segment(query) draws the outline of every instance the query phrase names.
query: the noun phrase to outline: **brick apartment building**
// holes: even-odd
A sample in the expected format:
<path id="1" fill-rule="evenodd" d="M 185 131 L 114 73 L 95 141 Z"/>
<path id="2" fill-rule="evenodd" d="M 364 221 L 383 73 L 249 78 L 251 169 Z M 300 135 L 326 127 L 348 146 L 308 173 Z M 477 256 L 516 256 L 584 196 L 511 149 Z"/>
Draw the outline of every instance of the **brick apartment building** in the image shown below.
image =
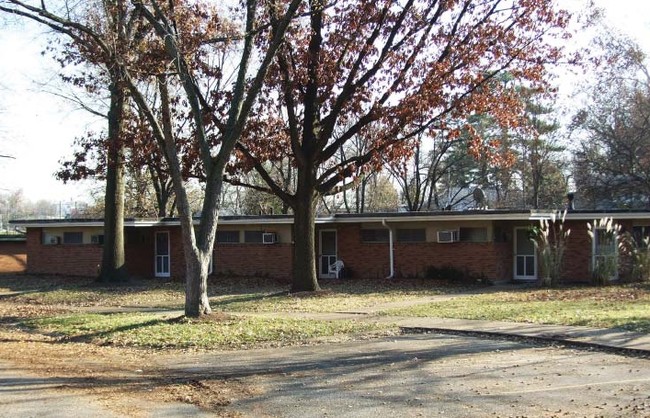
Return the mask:
<path id="1" fill-rule="evenodd" d="M 344 263 L 346 276 L 354 278 L 423 277 L 431 267 L 450 266 L 465 272 L 497 281 L 536 280 L 539 275 L 538 257 L 529 236 L 530 228 L 549 216 L 551 212 L 498 210 L 480 210 L 455 212 L 340 214 L 317 218 L 316 225 L 318 271 L 320 279 L 335 277 L 336 273 L 331 267 L 338 259 Z M 290 215 L 220 217 L 213 259 L 213 274 L 291 278 L 293 220 Z M 36 220 L 14 221 L 13 225 L 26 229 L 27 273 L 93 276 L 98 273 L 103 239 L 103 221 L 75 219 L 71 220 Z M 177 219 L 130 219 L 125 222 L 125 248 L 127 269 L 132 275 L 141 277 L 182 278 L 184 271 L 180 226 Z M 607 215 L 623 226 L 623 230 L 645 235 L 650 228 L 650 211 L 573 211 L 567 214 L 565 226 L 571 229 L 563 275 L 570 281 L 589 281 L 594 254 L 604 252 L 588 237 L 586 223 Z"/>

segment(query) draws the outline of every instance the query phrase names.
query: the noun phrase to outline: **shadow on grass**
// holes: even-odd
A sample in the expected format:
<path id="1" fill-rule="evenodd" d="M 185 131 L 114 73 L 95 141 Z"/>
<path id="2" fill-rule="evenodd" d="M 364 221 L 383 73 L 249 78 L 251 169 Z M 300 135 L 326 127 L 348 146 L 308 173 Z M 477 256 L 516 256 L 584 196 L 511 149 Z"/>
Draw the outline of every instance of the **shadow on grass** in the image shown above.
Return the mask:
<path id="1" fill-rule="evenodd" d="M 25 321 L 21 322 L 22 326 L 32 330 L 34 332 L 44 335 L 56 338 L 59 343 L 68 343 L 72 342 L 83 343 L 99 343 L 99 345 L 111 345 L 111 337 L 119 333 L 124 332 L 135 331 L 149 327 L 164 324 L 172 324 L 178 322 L 181 317 L 163 318 L 153 319 L 141 322 L 112 327 L 105 330 L 94 330 L 75 335 L 67 335 L 61 332 L 45 332 L 39 329 L 38 325 L 30 321 Z"/>
<path id="2" fill-rule="evenodd" d="M 218 308 L 222 310 L 226 310 L 230 306 L 241 303 L 254 302 L 264 300 L 273 299 L 275 298 L 280 299 L 289 295 L 289 293 L 285 291 L 286 292 L 279 292 L 267 294 L 262 293 L 252 294 L 237 295 L 233 296 L 228 296 L 222 299 L 214 299 L 210 300 L 210 303 L 213 308 Z"/>
<path id="3" fill-rule="evenodd" d="M 47 381 L 70 389 L 92 389 L 94 393 L 103 388 L 131 393 L 171 390 L 175 395 L 183 386 L 183 396 L 174 399 L 195 403 L 200 398 L 213 401 L 200 405 L 209 410 L 215 410 L 229 405 L 232 399 L 238 399 L 237 406 L 242 400 L 253 398 L 262 404 L 289 397 L 289 401 L 312 398 L 321 402 L 330 394 L 341 394 L 341 380 L 350 388 L 374 388 L 363 392 L 361 398 L 385 405 L 388 409 L 402 408 L 416 394 L 425 390 L 442 393 L 449 388 L 449 382 L 466 381 L 484 373 L 482 368 L 459 371 L 445 377 L 422 372 L 428 364 L 434 365 L 455 358 L 463 359 L 497 351 L 516 355 L 517 351 L 531 347 L 525 344 L 489 341 L 469 344 L 466 338 L 452 340 L 448 337 L 430 336 L 416 336 L 404 338 L 404 344 L 397 345 L 391 340 L 389 345 L 380 343 L 370 351 L 360 350 L 355 346 L 345 349 L 313 350 L 310 346 L 267 351 L 268 355 L 236 353 L 202 358 L 203 361 L 186 360 L 193 365 L 187 368 L 175 362 L 167 367 L 135 374 L 125 366 L 120 375 L 98 374 L 95 367 L 92 375 L 81 373 L 77 376 L 37 378 L 27 376 L 9 379 L 0 379 L 0 384 L 8 391 L 28 391 L 37 395 Z M 247 378 L 256 378 L 265 376 L 283 390 L 248 391 L 245 386 L 256 383 Z M 233 385 L 243 385 L 241 392 L 233 393 Z M 187 396 L 193 389 L 198 397 Z M 351 396 L 358 397 L 360 393 L 351 393 Z M 221 394 L 227 395 L 221 403 Z M 425 340 L 434 340 L 431 345 Z M 220 387 L 219 382 L 228 384 Z M 400 390 L 388 390 L 392 387 Z"/>

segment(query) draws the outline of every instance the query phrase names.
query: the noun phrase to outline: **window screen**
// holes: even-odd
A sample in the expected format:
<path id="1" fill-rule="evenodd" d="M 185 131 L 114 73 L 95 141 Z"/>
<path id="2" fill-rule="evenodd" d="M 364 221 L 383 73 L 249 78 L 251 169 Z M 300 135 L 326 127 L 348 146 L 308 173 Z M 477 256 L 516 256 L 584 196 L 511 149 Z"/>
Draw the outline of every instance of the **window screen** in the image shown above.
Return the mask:
<path id="1" fill-rule="evenodd" d="M 64 232 L 63 235 L 63 243 L 66 244 L 79 244 L 83 243 L 83 232 Z"/>
<path id="2" fill-rule="evenodd" d="M 460 228 L 459 236 L 459 240 L 463 242 L 488 242 L 487 235 L 487 228 Z"/>
<path id="3" fill-rule="evenodd" d="M 216 240 L 217 243 L 239 243 L 239 231 L 217 231 Z"/>
<path id="4" fill-rule="evenodd" d="M 382 228 L 384 229 L 361 229 L 361 236 L 362 242 L 389 242 L 389 233 L 388 229 Z"/>
<path id="5" fill-rule="evenodd" d="M 245 237 L 244 242 L 247 243 L 262 243 L 263 241 L 263 231 L 245 231 Z"/>
<path id="6" fill-rule="evenodd" d="M 424 227 L 419 229 L 397 229 L 396 233 L 398 242 L 422 242 L 426 241 L 426 233 Z"/>
<path id="7" fill-rule="evenodd" d="M 646 248 L 646 240 L 650 235 L 650 226 L 634 226 L 632 229 L 632 235 L 637 245 L 642 248 Z"/>

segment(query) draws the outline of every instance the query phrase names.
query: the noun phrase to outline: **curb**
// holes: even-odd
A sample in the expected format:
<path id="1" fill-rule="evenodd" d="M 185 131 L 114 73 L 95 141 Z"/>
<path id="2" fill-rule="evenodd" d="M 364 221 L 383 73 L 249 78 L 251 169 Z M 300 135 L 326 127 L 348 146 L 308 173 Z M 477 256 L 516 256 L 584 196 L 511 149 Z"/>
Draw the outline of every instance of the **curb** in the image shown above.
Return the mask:
<path id="1" fill-rule="evenodd" d="M 531 340 L 549 345 L 559 344 L 576 349 L 614 353 L 626 356 L 640 358 L 650 358 L 650 350 L 621 347 L 592 342 L 588 342 L 550 336 L 533 335 L 515 334 L 495 331 L 475 330 L 462 330 L 450 328 L 430 327 L 400 326 L 399 329 L 406 333 L 420 334 L 435 333 L 451 335 L 478 336 L 505 340 L 526 342 Z"/>

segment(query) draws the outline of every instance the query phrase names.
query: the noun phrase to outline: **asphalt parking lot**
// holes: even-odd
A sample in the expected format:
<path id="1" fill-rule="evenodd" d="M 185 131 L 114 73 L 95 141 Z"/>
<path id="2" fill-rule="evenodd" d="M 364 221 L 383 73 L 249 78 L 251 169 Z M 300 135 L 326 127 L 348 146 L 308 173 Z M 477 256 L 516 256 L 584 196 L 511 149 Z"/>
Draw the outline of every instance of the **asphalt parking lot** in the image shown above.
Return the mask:
<path id="1" fill-rule="evenodd" d="M 162 359 L 173 374 L 204 376 L 218 375 L 242 381 L 259 387 L 258 394 L 247 399 L 233 400 L 232 409 L 251 417 L 410 417 L 525 416 L 650 417 L 650 362 L 647 358 L 629 357 L 605 352 L 464 336 L 453 336 L 437 334 L 415 334 L 379 340 L 357 341 L 326 345 L 216 353 Z"/>

